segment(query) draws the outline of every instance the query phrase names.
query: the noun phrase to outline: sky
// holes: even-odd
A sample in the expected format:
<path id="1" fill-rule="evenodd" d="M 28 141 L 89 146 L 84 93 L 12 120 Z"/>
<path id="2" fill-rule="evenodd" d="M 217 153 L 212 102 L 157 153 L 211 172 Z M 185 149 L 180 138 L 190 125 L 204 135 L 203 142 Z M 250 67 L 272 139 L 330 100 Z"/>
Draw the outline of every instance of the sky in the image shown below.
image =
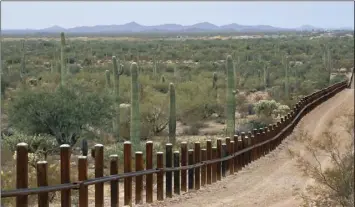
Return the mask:
<path id="1" fill-rule="evenodd" d="M 269 25 L 277 27 L 290 28 L 298 27 L 304 25 L 310 25 L 325 28 L 334 28 L 347 27 L 354 28 L 354 4 L 352 1 L 344 2 L 294 2 L 290 1 L 286 2 L 244 2 L 240 1 L 212 2 L 193 1 L 167 2 L 160 1 L 150 2 L 145 1 L 131 2 L 72 2 L 67 1 L 57 2 L 23 2 L 1 2 L 1 29 L 41 29 L 50 27 L 55 25 L 67 28 L 79 26 L 109 25 L 116 24 L 123 24 L 134 21 L 143 25 L 156 25 L 168 23 L 172 23 L 186 25 L 190 25 L 201 22 L 209 22 L 216 25 L 220 25 L 234 23 L 245 25 Z"/>

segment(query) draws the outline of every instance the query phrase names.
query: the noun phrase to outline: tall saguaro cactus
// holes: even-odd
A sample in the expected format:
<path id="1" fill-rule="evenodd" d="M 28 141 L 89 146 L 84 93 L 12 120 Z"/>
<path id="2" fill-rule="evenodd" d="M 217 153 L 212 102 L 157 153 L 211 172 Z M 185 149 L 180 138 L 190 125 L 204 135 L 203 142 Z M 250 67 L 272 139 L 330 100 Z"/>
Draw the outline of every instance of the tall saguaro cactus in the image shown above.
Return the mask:
<path id="1" fill-rule="evenodd" d="M 218 88 L 217 84 L 218 80 L 218 77 L 216 72 L 213 73 L 212 84 L 212 92 L 213 96 L 217 99 L 215 100 L 218 101 Z"/>
<path id="2" fill-rule="evenodd" d="M 107 70 L 105 72 L 106 88 L 109 89 L 111 87 L 110 72 L 111 71 Z"/>
<path id="3" fill-rule="evenodd" d="M 288 99 L 289 97 L 289 83 L 288 68 L 288 61 L 286 56 L 283 57 L 283 62 L 285 73 L 285 98 Z"/>
<path id="4" fill-rule="evenodd" d="M 153 77 L 156 77 L 157 75 L 157 63 L 156 56 L 154 56 L 153 59 Z"/>
<path id="5" fill-rule="evenodd" d="M 138 67 L 137 63 L 133 62 L 131 65 L 130 69 L 131 75 L 131 113 L 130 132 L 131 142 L 132 142 L 134 146 L 139 146 L 140 138 L 140 120 L 139 99 L 139 93 L 138 72 Z"/>
<path id="6" fill-rule="evenodd" d="M 213 75 L 212 87 L 213 89 L 217 89 L 217 85 L 218 77 L 216 72 L 214 72 Z"/>
<path id="7" fill-rule="evenodd" d="M 175 87 L 173 83 L 170 83 L 169 87 L 170 99 L 169 116 L 169 142 L 171 143 L 175 143 L 176 137 L 176 102 L 175 91 Z"/>
<path id="8" fill-rule="evenodd" d="M 228 54 L 226 63 L 227 79 L 227 95 L 226 93 L 227 108 L 226 112 L 228 113 L 226 114 L 227 120 L 227 131 L 226 135 L 230 137 L 233 137 L 235 130 L 235 105 L 234 80 L 235 82 L 234 75 L 233 60 L 231 56 L 229 55 Z"/>
<path id="9" fill-rule="evenodd" d="M 330 85 L 331 72 L 332 64 L 331 57 L 331 53 L 328 47 L 326 45 L 325 50 L 323 56 L 323 60 L 324 66 L 328 74 L 328 84 Z"/>
<path id="10" fill-rule="evenodd" d="M 120 107 L 119 80 L 120 75 L 122 75 L 124 71 L 123 68 L 120 63 L 117 63 L 117 59 L 114 55 L 112 58 L 113 68 L 113 92 L 115 100 L 115 115 L 113 121 L 113 130 L 116 138 L 118 141 L 120 134 L 119 135 L 120 124 Z"/>
<path id="11" fill-rule="evenodd" d="M 21 62 L 20 71 L 20 75 L 21 79 L 23 79 L 25 75 L 26 71 L 26 63 L 25 44 L 23 40 L 22 42 L 22 52 L 21 50 L 22 54 Z"/>
<path id="12" fill-rule="evenodd" d="M 64 32 L 61 32 L 61 86 L 65 86 L 66 84 L 66 76 L 67 76 L 65 64 L 66 63 L 65 58 L 65 37 Z"/>
<path id="13" fill-rule="evenodd" d="M 263 74 L 264 88 L 266 91 L 267 87 L 269 87 L 269 69 L 267 65 L 266 64 L 263 68 Z"/>

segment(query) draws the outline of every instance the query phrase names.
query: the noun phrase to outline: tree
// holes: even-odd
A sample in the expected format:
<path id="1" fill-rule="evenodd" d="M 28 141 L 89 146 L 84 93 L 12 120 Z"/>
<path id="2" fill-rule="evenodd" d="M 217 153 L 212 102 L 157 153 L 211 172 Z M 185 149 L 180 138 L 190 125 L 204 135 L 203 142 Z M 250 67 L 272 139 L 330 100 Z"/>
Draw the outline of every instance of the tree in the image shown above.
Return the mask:
<path id="1" fill-rule="evenodd" d="M 24 90 L 19 92 L 13 102 L 9 109 L 9 122 L 16 128 L 28 134 L 34 135 L 39 134 L 48 134 L 54 136 L 59 144 L 68 144 L 72 147 L 76 142 L 85 128 L 92 126 L 102 126 L 109 121 L 113 114 L 111 104 L 112 100 L 104 95 L 99 95 L 94 93 L 86 94 L 75 91 L 76 90 L 59 87 L 55 92 Z"/>

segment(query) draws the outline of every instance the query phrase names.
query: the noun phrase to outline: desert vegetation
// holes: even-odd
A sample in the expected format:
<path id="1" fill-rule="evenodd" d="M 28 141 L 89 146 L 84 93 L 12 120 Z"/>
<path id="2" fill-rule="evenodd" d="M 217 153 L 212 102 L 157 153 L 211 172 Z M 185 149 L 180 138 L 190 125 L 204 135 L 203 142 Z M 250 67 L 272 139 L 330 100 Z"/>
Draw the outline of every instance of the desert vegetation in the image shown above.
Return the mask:
<path id="1" fill-rule="evenodd" d="M 354 206 L 354 121 L 353 110 L 352 110 L 345 113 L 345 115 L 339 116 L 327 125 L 327 130 L 322 135 L 322 139 L 316 140 L 312 140 L 311 135 L 301 130 L 295 140 L 305 143 L 306 145 L 305 153 L 310 154 L 307 156 L 303 155 L 298 151 L 290 149 L 290 154 L 297 159 L 297 166 L 301 169 L 305 176 L 309 177 L 313 182 L 307 187 L 306 192 L 300 195 L 303 200 L 302 206 L 340 206 L 347 207 Z"/>
<path id="2" fill-rule="evenodd" d="M 50 171 L 49 185 L 59 183 L 58 145 L 69 144 L 72 148 L 74 153 L 87 155 L 90 148 L 97 142 L 105 145 L 105 155 L 116 154 L 122 156 L 123 141 L 130 140 L 135 150 L 144 150 L 142 141 L 149 140 L 157 141 L 156 151 L 168 142 L 188 141 L 232 135 L 236 133 L 266 126 L 288 112 L 292 106 L 302 97 L 336 82 L 344 80 L 346 76 L 336 72 L 341 68 L 351 71 L 353 67 L 354 55 L 354 40 L 350 37 L 340 37 L 311 39 L 304 37 L 294 37 L 274 39 L 212 40 L 156 40 L 132 41 L 108 40 L 71 40 L 62 33 L 58 41 L 52 40 L 35 39 L 19 41 L 4 41 L 2 47 L 1 95 L 2 101 L 1 123 L 2 131 L 2 189 L 13 189 L 15 181 L 11 173 L 14 169 L 15 149 L 17 143 L 24 142 L 29 143 L 30 165 L 34 176 L 30 178 L 29 185 L 35 187 L 35 162 L 45 159 L 50 163 Z M 1 202 L 12 202 L 8 198 Z M 54 193 L 51 199 L 57 199 Z"/>

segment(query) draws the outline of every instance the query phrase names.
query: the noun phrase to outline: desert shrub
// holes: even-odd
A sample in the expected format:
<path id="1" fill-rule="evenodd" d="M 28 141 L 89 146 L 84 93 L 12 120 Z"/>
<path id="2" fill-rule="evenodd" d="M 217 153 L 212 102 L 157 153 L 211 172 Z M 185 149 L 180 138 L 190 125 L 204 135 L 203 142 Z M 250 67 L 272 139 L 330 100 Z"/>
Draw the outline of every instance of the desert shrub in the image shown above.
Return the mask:
<path id="1" fill-rule="evenodd" d="M 267 124 L 263 122 L 260 120 L 251 120 L 249 123 L 250 128 L 249 130 L 262 128 L 267 127 Z"/>
<path id="2" fill-rule="evenodd" d="M 286 114 L 290 111 L 290 108 L 286 105 L 282 105 L 282 104 L 277 102 L 274 100 L 261 100 L 256 103 L 254 107 L 256 113 L 259 117 L 263 116 L 264 117 L 268 117 L 280 115 L 282 116 Z"/>
<path id="3" fill-rule="evenodd" d="M 160 82 L 156 83 L 153 85 L 153 88 L 159 92 L 164 93 L 164 94 L 168 93 L 169 89 L 169 83 L 165 82 L 164 83 Z"/>
<path id="4" fill-rule="evenodd" d="M 108 146 L 104 148 L 104 157 L 105 161 L 109 161 L 110 154 L 111 155 L 118 155 L 119 160 L 123 160 L 124 158 L 124 144 L 122 143 L 115 143 L 115 144 Z M 157 152 L 164 152 L 165 150 L 165 144 L 168 142 L 161 141 L 159 142 L 153 142 L 153 155 Z M 135 148 L 132 144 L 132 157 L 136 156 L 135 155 L 134 153 L 137 151 L 139 151 L 143 152 L 144 155 L 146 154 L 146 144 L 145 142 L 141 142 L 139 146 L 135 146 Z M 156 159 L 153 159 L 154 165 L 156 164 Z M 144 162 L 145 162 L 146 157 L 147 156 L 143 156 Z M 119 170 L 123 169 L 123 165 L 122 167 L 119 167 Z M 124 163 L 123 162 L 119 162 L 120 165 Z"/>
<path id="5" fill-rule="evenodd" d="M 16 185 L 16 176 L 13 175 L 16 171 L 16 165 L 14 164 L 16 161 L 15 154 L 13 157 L 13 164 L 11 165 L 2 165 L 1 176 L 1 189 L 4 190 L 10 190 L 15 189 Z M 55 185 L 60 184 L 60 165 L 58 164 L 53 163 L 48 165 L 48 185 Z M 37 176 L 36 169 L 35 167 L 31 167 L 29 168 L 28 179 L 28 183 L 30 188 L 34 188 L 37 187 Z M 15 206 L 15 199 L 13 198 L 2 198 L 1 201 L 2 206 Z M 59 193 L 57 192 L 52 192 L 50 193 L 49 194 L 49 202 L 52 203 L 56 198 Z M 37 196 L 29 196 L 29 204 L 35 205 L 37 202 Z M 31 153 L 31 154 L 27 155 L 29 156 L 29 161 L 35 155 Z"/>
<path id="6" fill-rule="evenodd" d="M 252 129 L 257 129 L 267 127 L 268 125 L 273 123 L 273 119 L 270 117 L 257 117 L 239 125 L 236 130 L 238 132 L 246 132 L 254 130 Z"/>
<path id="7" fill-rule="evenodd" d="M 248 115 L 254 115 L 255 114 L 254 105 L 253 104 L 249 104 L 247 105 Z"/>
<path id="8" fill-rule="evenodd" d="M 168 110 L 169 103 L 168 94 L 162 94 L 151 91 L 153 90 L 148 90 L 150 94 L 150 95 L 145 96 L 143 102 L 141 109 L 141 116 L 142 124 L 141 126 L 147 127 L 147 132 L 144 136 L 144 132 L 141 136 L 146 138 L 152 135 L 157 135 L 163 131 L 167 127 L 168 123 L 168 119 L 169 115 Z"/>
<path id="9" fill-rule="evenodd" d="M 2 144 L 12 152 L 16 151 L 16 148 L 17 144 L 23 142 L 28 144 L 28 149 L 29 153 L 33 153 L 40 156 L 40 158 L 44 158 L 47 153 L 50 153 L 57 149 L 58 144 L 57 143 L 55 138 L 51 136 L 47 135 L 26 135 L 17 131 L 13 131 L 15 132 L 10 136 L 6 135 L 2 136 Z"/>
<path id="10" fill-rule="evenodd" d="M 203 123 L 199 122 L 194 122 L 196 123 L 189 124 L 191 125 L 186 128 L 184 128 L 183 133 L 187 135 L 198 135 L 201 128 L 205 126 Z"/>
<path id="11" fill-rule="evenodd" d="M 347 76 L 343 74 L 338 74 L 330 80 L 330 84 L 332 85 L 333 84 L 347 80 L 348 80 Z"/>
<path id="12" fill-rule="evenodd" d="M 54 136 L 59 144 L 67 144 L 74 145 L 87 125 L 93 125 L 100 126 L 105 125 L 112 115 L 111 100 L 106 96 L 93 93 L 81 93 L 71 89 L 59 88 L 53 92 L 42 90 L 38 91 L 30 90 L 23 90 L 18 92 L 9 109 L 9 122 L 16 128 L 30 135 L 43 134 L 48 134 Z"/>
<path id="13" fill-rule="evenodd" d="M 276 116 L 285 116 L 290 110 L 289 106 L 280 104 L 281 103 L 277 103 L 277 108 L 273 111 L 273 115 Z"/>
<path id="14" fill-rule="evenodd" d="M 242 94 L 238 94 L 237 96 L 236 94 L 236 107 L 237 111 L 244 115 L 248 113 L 248 105 L 247 101 L 246 96 Z"/>
<path id="15" fill-rule="evenodd" d="M 204 120 L 210 117 L 214 113 L 216 113 L 223 117 L 225 108 L 224 105 L 224 94 L 222 90 L 218 91 L 219 95 L 218 102 L 215 95 L 209 85 L 205 84 L 202 78 L 202 80 L 191 81 L 178 84 L 176 88 L 178 120 L 179 120 L 183 123 L 190 124 Z"/>
<path id="16" fill-rule="evenodd" d="M 29 164 L 28 183 L 30 188 L 37 187 L 37 178 L 36 165 L 38 161 L 47 160 L 47 154 L 52 153 L 59 149 L 55 138 L 47 135 L 39 135 L 29 136 L 16 131 L 12 136 L 3 136 L 2 141 L 2 145 L 1 158 L 2 162 L 1 177 L 1 189 L 6 190 L 10 190 L 15 189 L 16 185 L 16 176 L 13 175 L 16 173 L 16 145 L 19 143 L 24 142 L 28 144 L 28 166 Z M 48 184 L 53 185 L 60 184 L 60 167 L 59 163 L 55 161 L 56 162 L 48 162 Z M 7 206 L 14 206 L 15 199 L 11 198 L 6 198 L 1 200 L 2 205 Z M 58 192 L 50 192 L 49 195 L 49 200 L 51 203 L 55 199 Z M 37 196 L 29 196 L 29 203 L 34 205 L 37 201 Z"/>
<path id="17" fill-rule="evenodd" d="M 255 111 L 258 116 L 264 116 L 266 117 L 271 116 L 274 110 L 277 109 L 278 105 L 276 101 L 274 100 L 259 100 L 254 106 Z"/>
<path id="18" fill-rule="evenodd" d="M 298 135 L 297 140 L 303 142 L 306 147 L 305 152 L 310 154 L 310 157 L 301 156 L 301 154 L 297 151 L 290 149 L 290 153 L 292 156 L 297 158 L 297 166 L 303 171 L 304 175 L 315 180 L 315 183 L 307 187 L 306 192 L 300 195 L 303 200 L 303 206 L 340 206 L 347 207 L 354 206 L 354 118 L 353 114 L 345 115 L 345 124 L 337 124 L 338 129 L 340 125 L 344 129 L 340 132 L 333 132 L 328 130 L 323 133 L 322 139 L 316 140 L 312 140 L 310 135 L 302 131 Z M 321 162 L 321 158 L 330 159 L 330 165 L 326 166 Z M 332 121 L 328 126 L 329 130 L 333 125 Z"/>
<path id="19" fill-rule="evenodd" d="M 80 67 L 78 65 L 74 64 L 70 64 L 66 67 L 68 67 L 68 70 L 70 74 L 76 74 L 80 72 Z"/>
<path id="20" fill-rule="evenodd" d="M 281 86 L 277 85 L 273 86 L 272 87 L 267 89 L 268 94 L 272 97 L 271 98 L 277 101 L 279 101 L 282 97 L 284 93 L 284 91 Z"/>
<path id="21" fill-rule="evenodd" d="M 174 72 L 174 65 L 172 64 L 168 64 L 165 68 L 165 72 L 172 73 Z"/>

